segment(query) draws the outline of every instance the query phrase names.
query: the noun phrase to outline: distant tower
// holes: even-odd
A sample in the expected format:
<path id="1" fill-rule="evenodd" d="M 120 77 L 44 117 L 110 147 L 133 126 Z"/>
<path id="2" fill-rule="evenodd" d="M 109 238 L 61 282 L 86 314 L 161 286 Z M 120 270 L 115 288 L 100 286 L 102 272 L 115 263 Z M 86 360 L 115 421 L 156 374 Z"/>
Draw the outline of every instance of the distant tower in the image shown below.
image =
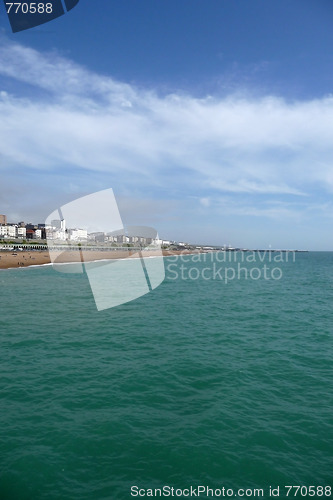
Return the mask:
<path id="1" fill-rule="evenodd" d="M 7 223 L 7 219 L 6 215 L 0 215 L 0 225 L 6 225 Z"/>
<path id="2" fill-rule="evenodd" d="M 65 219 L 62 219 L 60 223 L 60 229 L 65 232 L 66 230 L 66 223 Z"/>

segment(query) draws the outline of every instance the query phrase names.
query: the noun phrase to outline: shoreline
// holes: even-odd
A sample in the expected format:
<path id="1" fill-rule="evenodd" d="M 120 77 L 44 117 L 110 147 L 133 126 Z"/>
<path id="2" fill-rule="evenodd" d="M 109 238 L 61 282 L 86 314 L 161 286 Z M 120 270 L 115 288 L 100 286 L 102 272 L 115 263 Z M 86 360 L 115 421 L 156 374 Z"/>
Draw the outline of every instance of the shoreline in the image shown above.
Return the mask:
<path id="1" fill-rule="evenodd" d="M 13 269 L 18 269 L 34 267 L 41 267 L 45 265 L 52 265 L 51 259 L 48 251 L 19 251 L 15 252 L 11 251 L 0 251 L 0 270 Z M 84 262 L 93 262 L 115 260 L 119 260 L 131 258 L 140 258 L 137 251 L 129 251 L 127 252 L 114 250 L 110 252 L 102 252 L 94 251 L 84 252 Z M 81 252 L 75 252 L 65 252 L 55 260 L 55 264 L 64 264 L 78 263 L 82 262 Z M 173 251 L 163 250 L 161 255 L 156 255 L 157 252 L 153 251 L 143 251 L 143 257 L 165 257 L 181 255 L 185 255 L 184 251 L 179 250 Z M 193 251 L 186 251 L 186 255 L 193 254 Z"/>
<path id="2" fill-rule="evenodd" d="M 76 251 L 72 250 L 59 253 L 54 250 L 37 250 L 4 250 L 0 250 L 0 270 L 38 267 L 55 264 L 61 265 L 84 262 L 82 263 L 140 258 L 138 251 L 130 248 L 127 250 L 122 249 L 118 250 L 113 249 L 109 251 L 105 250 L 88 250 Z M 142 256 L 145 258 L 167 257 L 187 255 L 210 254 L 220 252 L 220 250 L 162 250 L 162 256 L 160 250 L 148 250 L 142 249 Z M 288 253 L 308 253 L 308 251 L 274 250 L 253 250 L 249 252 L 256 252 L 273 253 L 277 252 Z M 54 263 L 51 262 L 50 255 L 53 251 Z M 236 251 L 231 251 L 227 253 L 234 254 L 239 253 Z"/>

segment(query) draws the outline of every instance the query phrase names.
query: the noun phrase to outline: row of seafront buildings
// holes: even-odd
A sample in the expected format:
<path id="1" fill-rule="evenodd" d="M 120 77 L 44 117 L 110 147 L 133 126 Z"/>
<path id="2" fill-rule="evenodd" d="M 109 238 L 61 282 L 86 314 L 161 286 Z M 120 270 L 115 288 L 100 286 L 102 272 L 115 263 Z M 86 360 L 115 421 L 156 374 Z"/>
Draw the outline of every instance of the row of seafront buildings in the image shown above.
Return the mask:
<path id="1" fill-rule="evenodd" d="M 88 245 L 112 245 L 116 246 L 127 245 L 136 246 L 159 245 L 169 245 L 173 242 L 159 239 L 158 236 L 152 237 L 139 235 L 141 234 L 129 235 L 125 234 L 124 231 L 105 232 L 101 231 L 88 232 L 88 230 L 80 228 L 67 228 L 65 219 L 60 220 L 55 220 L 51 221 L 50 225 L 45 226 L 45 231 L 48 242 L 71 242 L 75 243 L 79 242 Z"/>
<path id="2" fill-rule="evenodd" d="M 0 240 L 16 240 L 14 239 L 23 240 L 41 240 L 46 237 L 45 230 L 45 224 L 34 225 L 32 224 L 26 224 L 22 222 L 17 223 L 7 222 L 7 218 L 6 215 L 0 215 Z"/>
<path id="3" fill-rule="evenodd" d="M 127 245 L 136 246 L 157 245 L 168 246 L 174 243 L 170 241 L 151 237 L 136 235 L 130 236 L 119 232 L 109 233 L 100 231 L 88 233 L 87 229 L 77 228 L 66 228 L 66 220 L 52 220 L 49 225 L 43 224 L 25 224 L 24 222 L 14 223 L 7 223 L 7 219 L 6 215 L 0 215 L 0 241 L 6 242 L 13 240 L 45 240 L 56 243 L 67 242 L 80 243 L 94 245 L 112 245 L 116 246 Z"/>

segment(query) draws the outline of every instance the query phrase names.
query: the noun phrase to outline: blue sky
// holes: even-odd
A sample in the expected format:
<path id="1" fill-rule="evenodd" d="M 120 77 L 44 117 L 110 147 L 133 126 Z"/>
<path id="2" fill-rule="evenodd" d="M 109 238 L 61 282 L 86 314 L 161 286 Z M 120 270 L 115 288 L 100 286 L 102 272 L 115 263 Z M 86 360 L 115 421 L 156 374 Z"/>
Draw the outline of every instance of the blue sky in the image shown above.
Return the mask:
<path id="1" fill-rule="evenodd" d="M 0 12 L 0 212 L 7 213 L 12 219 L 42 221 L 58 206 L 91 192 L 113 187 L 124 221 L 129 224 L 154 225 L 162 237 L 204 243 L 251 247 L 299 248 L 333 250 L 332 220 L 333 167 L 333 3 L 329 0 L 185 0 L 159 2 L 148 0 L 82 0 L 69 14 L 37 28 L 12 35 L 3 7 Z"/>

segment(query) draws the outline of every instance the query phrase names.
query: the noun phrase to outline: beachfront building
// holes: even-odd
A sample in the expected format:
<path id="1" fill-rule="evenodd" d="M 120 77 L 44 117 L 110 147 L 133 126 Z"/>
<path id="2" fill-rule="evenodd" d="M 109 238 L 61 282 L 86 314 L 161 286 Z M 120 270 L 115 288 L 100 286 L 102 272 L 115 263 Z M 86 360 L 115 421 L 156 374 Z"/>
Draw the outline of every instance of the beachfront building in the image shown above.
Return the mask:
<path id="1" fill-rule="evenodd" d="M 108 234 L 106 236 L 105 234 L 104 240 L 105 242 L 112 243 L 117 243 L 117 236 Z"/>
<path id="2" fill-rule="evenodd" d="M 151 244 L 155 246 L 166 246 L 164 247 L 170 246 L 173 242 L 169 241 L 171 240 L 166 240 L 160 239 L 158 236 L 154 239 L 150 239 L 149 244 Z"/>
<path id="3" fill-rule="evenodd" d="M 68 236 L 69 240 L 74 241 L 81 241 L 86 240 L 88 239 L 88 235 L 87 230 L 79 229 L 68 229 Z"/>
<path id="4" fill-rule="evenodd" d="M 11 238 L 16 238 L 16 236 L 17 226 L 13 225 L 8 225 L 6 226 L 8 230 L 8 237 Z"/>
<path id="5" fill-rule="evenodd" d="M 56 240 L 65 241 L 66 239 L 66 233 L 60 229 L 58 229 L 52 226 L 47 226 L 45 229 L 47 239 L 50 240 Z"/>
<path id="6" fill-rule="evenodd" d="M 60 219 L 62 220 L 57 219 L 55 220 L 51 220 L 51 224 L 47 227 L 51 227 L 55 229 L 58 229 L 64 232 L 66 231 L 66 223 L 65 219 Z"/>
<path id="7" fill-rule="evenodd" d="M 161 239 L 157 236 L 153 241 L 153 244 L 157 245 L 161 245 L 163 244 L 163 240 Z"/>
<path id="8" fill-rule="evenodd" d="M 34 237 L 34 230 L 32 229 L 26 229 L 26 237 L 28 240 L 32 240 Z"/>
<path id="9" fill-rule="evenodd" d="M 116 240 L 118 244 L 126 244 L 130 243 L 130 238 L 128 236 L 124 235 L 118 235 L 117 237 L 116 235 Z"/>
<path id="10" fill-rule="evenodd" d="M 11 224 L 13 225 L 0 225 L 0 238 L 5 239 L 25 239 L 26 237 L 26 228 L 24 227 L 20 227 L 15 224 Z"/>
<path id="11" fill-rule="evenodd" d="M 7 223 L 7 219 L 6 215 L 0 215 L 0 225 L 6 225 Z"/>
<path id="12" fill-rule="evenodd" d="M 106 241 L 106 237 L 104 232 L 96 232 L 92 233 L 88 233 L 87 237 L 90 242 L 94 242 L 103 243 Z"/>
<path id="13" fill-rule="evenodd" d="M 5 239 L 10 238 L 14 238 L 15 240 L 16 236 L 17 226 L 15 225 L 0 225 L 0 238 L 4 238 Z"/>
<path id="14" fill-rule="evenodd" d="M 59 231 L 55 231 L 54 236 L 54 238 L 59 240 L 64 241 L 68 239 L 67 233 L 61 230 L 57 230 Z"/>
<path id="15" fill-rule="evenodd" d="M 24 227 L 17 227 L 17 238 L 22 239 L 26 239 L 26 228 Z"/>
<path id="16" fill-rule="evenodd" d="M 65 232 L 61 230 L 56 230 L 52 232 L 52 235 L 54 237 L 50 239 L 52 239 L 64 241 L 67 239 L 67 236 Z M 46 236 L 49 238 L 49 235 Z"/>
<path id="17" fill-rule="evenodd" d="M 44 227 L 41 231 L 45 233 L 45 237 L 49 240 L 56 240 L 65 241 L 68 237 L 66 230 L 66 223 L 64 219 L 62 220 L 52 220 L 50 225 L 44 225 Z"/>

